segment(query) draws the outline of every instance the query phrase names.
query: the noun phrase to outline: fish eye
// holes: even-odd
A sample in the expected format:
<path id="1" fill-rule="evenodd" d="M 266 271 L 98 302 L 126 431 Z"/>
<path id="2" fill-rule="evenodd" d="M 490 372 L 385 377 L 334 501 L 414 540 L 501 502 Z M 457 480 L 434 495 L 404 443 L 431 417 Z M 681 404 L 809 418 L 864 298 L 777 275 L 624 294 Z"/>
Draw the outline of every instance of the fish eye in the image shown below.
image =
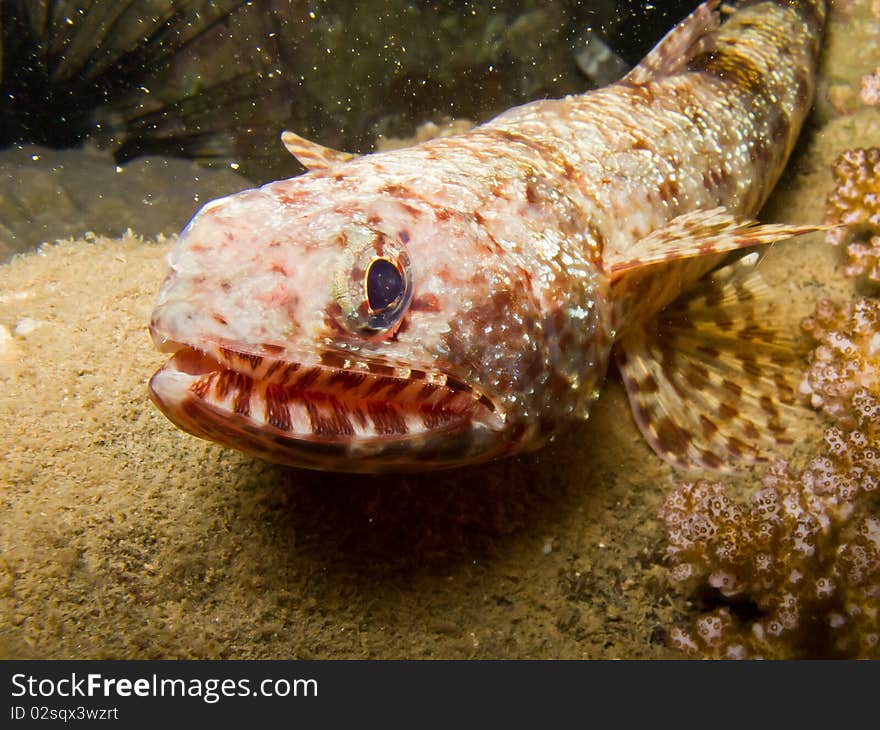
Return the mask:
<path id="1" fill-rule="evenodd" d="M 392 261 L 385 258 L 377 258 L 371 262 L 366 274 L 366 283 L 367 301 L 372 314 L 377 314 L 392 307 L 404 296 L 405 284 L 403 274 Z"/>
<path id="2" fill-rule="evenodd" d="M 407 278 L 407 271 L 388 258 L 380 257 L 372 259 L 365 273 L 366 304 L 368 309 L 367 329 L 377 331 L 389 329 L 397 323 L 409 303 L 410 287 Z"/>
<path id="3" fill-rule="evenodd" d="M 413 280 L 408 252 L 394 240 L 372 230 L 356 226 L 349 226 L 343 233 L 346 246 L 342 259 L 333 276 L 334 299 L 339 306 L 343 322 L 349 331 L 371 337 L 390 337 L 395 333 L 409 306 L 413 293 Z"/>

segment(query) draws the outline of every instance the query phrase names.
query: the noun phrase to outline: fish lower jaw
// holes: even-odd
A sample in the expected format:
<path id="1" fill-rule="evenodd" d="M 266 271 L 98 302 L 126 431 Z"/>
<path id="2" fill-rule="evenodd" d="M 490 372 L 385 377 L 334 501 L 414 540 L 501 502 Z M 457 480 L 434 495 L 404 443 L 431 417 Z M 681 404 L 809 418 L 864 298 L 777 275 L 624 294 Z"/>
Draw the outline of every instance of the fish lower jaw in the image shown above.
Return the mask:
<path id="1" fill-rule="evenodd" d="M 327 364 L 304 365 L 280 360 L 267 365 L 263 358 L 219 350 L 219 358 L 184 345 L 152 376 L 149 386 L 152 401 L 175 425 L 192 434 L 276 462 L 309 468 L 370 472 L 444 467 L 476 460 L 496 457 L 505 420 L 491 400 L 452 378 L 429 378 L 421 371 L 408 371 L 407 378 L 388 373 L 401 370 L 377 364 L 374 369 L 349 369 Z"/>

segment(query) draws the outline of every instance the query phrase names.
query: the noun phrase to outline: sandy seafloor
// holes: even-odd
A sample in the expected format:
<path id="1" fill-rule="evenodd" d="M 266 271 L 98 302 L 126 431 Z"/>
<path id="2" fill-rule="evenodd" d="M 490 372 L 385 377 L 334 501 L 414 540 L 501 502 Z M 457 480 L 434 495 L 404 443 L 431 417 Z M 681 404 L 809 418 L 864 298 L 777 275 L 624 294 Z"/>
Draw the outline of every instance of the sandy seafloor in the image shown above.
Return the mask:
<path id="1" fill-rule="evenodd" d="M 612 376 L 589 422 L 577 424 L 541 452 L 480 467 L 431 474 L 375 477 L 309 472 L 277 467 L 186 435 L 168 423 L 146 398 L 146 381 L 164 359 L 151 345 L 146 326 L 171 240 L 89 236 L 49 246 L 0 268 L 0 656 L 22 658 L 662 658 L 678 656 L 664 644 L 670 626 L 690 621 L 702 607 L 671 583 L 663 559 L 665 537 L 655 511 L 679 476 L 653 454 L 634 426 L 621 385 Z M 818 108 L 763 219 L 816 223 L 832 183 L 830 164 L 846 147 L 880 145 L 880 111 L 857 104 L 858 81 L 879 60 L 880 20 L 871 18 L 871 0 L 850 3 L 860 20 L 848 29 L 833 28 L 828 39 Z M 821 296 L 852 297 L 854 285 L 844 277 L 838 255 L 817 236 L 773 247 L 761 265 L 794 329 Z M 817 420 L 804 420 L 803 452 L 818 435 Z M 854 113 L 834 113 L 827 101 L 829 86 L 838 99 Z M 753 483 L 747 474 L 739 480 L 744 490 Z"/>

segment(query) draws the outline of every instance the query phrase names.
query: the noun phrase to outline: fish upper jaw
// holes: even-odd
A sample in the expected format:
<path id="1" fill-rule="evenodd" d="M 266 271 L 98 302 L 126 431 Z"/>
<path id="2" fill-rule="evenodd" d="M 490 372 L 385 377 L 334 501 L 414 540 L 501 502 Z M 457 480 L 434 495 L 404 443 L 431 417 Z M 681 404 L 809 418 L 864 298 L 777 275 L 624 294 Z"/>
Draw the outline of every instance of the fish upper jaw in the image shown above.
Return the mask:
<path id="1" fill-rule="evenodd" d="M 150 398 L 168 419 L 185 431 L 270 461 L 305 468 L 358 472 L 375 472 L 435 469 L 497 458 L 513 450 L 501 403 L 449 374 L 393 366 L 374 360 L 355 360 L 333 351 L 294 359 L 287 353 L 248 354 L 244 349 L 205 343 L 197 348 L 165 338 L 154 328 L 153 335 L 161 349 L 174 355 L 152 377 L 149 383 Z"/>

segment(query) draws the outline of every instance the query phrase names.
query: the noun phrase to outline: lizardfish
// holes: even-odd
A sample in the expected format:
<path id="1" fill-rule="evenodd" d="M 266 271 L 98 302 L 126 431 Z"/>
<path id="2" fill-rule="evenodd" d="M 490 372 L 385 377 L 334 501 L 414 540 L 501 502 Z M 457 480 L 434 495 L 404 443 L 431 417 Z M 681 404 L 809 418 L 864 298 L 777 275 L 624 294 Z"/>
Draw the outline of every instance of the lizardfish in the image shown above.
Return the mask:
<path id="1" fill-rule="evenodd" d="M 269 460 L 307 468 L 363 472 L 444 468 L 492 459 L 539 446 L 572 421 L 586 418 L 615 357 L 639 428 L 658 455 L 678 467 L 721 470 L 764 457 L 792 436 L 786 412 L 795 397 L 791 338 L 764 298 L 751 256 L 718 270 L 725 253 L 817 229 L 810 226 L 758 224 L 753 219 L 780 176 L 811 103 L 827 4 L 822 0 L 759 0 L 739 3 L 722 22 L 718 1 L 710 0 L 680 23 L 622 80 L 586 94 L 524 104 L 457 136 L 433 139 L 409 148 L 355 157 L 284 132 L 283 143 L 308 169 L 307 173 L 207 203 L 182 232 L 170 256 L 170 268 L 152 316 L 151 333 L 158 348 L 174 355 L 150 380 L 151 396 L 162 413 L 185 431 Z"/>

